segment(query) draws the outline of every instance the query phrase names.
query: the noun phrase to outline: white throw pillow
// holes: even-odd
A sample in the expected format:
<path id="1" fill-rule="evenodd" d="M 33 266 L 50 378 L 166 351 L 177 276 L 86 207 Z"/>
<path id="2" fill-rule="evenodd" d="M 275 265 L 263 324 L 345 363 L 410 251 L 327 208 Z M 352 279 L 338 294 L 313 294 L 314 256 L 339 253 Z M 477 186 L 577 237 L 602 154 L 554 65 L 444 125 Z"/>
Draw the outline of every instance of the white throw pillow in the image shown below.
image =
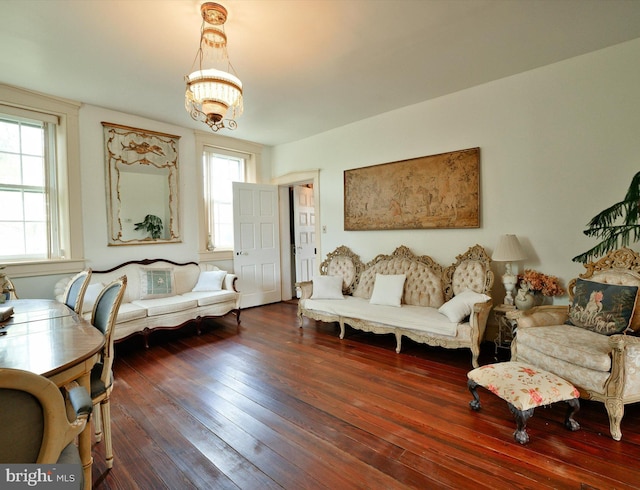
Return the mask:
<path id="1" fill-rule="evenodd" d="M 342 292 L 342 288 L 343 280 L 342 276 L 319 275 L 313 277 L 312 281 L 313 285 L 313 290 L 311 299 L 344 299 Z"/>
<path id="2" fill-rule="evenodd" d="M 454 323 L 458 323 L 470 315 L 473 309 L 473 306 L 477 303 L 485 302 L 491 299 L 487 294 L 477 293 L 469 289 L 466 289 L 441 306 L 438 311 L 448 317 L 449 320 Z"/>
<path id="3" fill-rule="evenodd" d="M 227 271 L 217 270 L 211 271 L 201 271 L 199 277 L 198 281 L 192 291 L 218 291 L 222 289 L 222 285 L 225 278 L 227 274 Z"/>
<path id="4" fill-rule="evenodd" d="M 98 296 L 103 289 L 104 288 L 104 284 L 100 282 L 96 283 L 88 284 L 85 294 L 83 302 L 83 313 L 92 312 L 94 306 Z"/>
<path id="5" fill-rule="evenodd" d="M 401 306 L 401 302 L 406 275 L 390 275 L 376 274 L 373 291 L 370 300 L 371 304 L 387 305 L 399 307 Z"/>

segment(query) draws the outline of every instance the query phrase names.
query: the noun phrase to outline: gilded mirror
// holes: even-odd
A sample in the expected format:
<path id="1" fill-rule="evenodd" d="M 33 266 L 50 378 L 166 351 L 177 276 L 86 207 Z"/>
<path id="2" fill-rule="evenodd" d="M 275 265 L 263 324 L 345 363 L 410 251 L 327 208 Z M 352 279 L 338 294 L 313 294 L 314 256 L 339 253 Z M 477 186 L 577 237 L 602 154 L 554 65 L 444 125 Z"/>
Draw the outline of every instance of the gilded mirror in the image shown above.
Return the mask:
<path id="1" fill-rule="evenodd" d="M 103 122 L 106 160 L 109 233 L 109 245 L 124 245 L 180 242 L 178 211 L 178 148 L 179 136 L 172 135 Z"/>

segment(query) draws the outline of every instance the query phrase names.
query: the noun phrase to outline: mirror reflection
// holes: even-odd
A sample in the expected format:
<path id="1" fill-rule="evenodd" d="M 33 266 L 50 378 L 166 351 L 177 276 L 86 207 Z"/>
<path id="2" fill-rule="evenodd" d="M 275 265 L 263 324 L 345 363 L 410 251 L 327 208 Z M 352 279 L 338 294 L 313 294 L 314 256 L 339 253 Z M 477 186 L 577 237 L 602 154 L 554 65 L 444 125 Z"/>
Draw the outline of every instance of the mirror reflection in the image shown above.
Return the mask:
<path id="1" fill-rule="evenodd" d="M 170 135 L 117 125 L 103 122 L 105 141 L 105 152 L 108 176 L 107 180 L 109 201 L 109 245 L 142 244 L 176 242 L 180 241 L 178 222 L 178 187 L 177 183 L 178 161 L 178 136 Z"/>

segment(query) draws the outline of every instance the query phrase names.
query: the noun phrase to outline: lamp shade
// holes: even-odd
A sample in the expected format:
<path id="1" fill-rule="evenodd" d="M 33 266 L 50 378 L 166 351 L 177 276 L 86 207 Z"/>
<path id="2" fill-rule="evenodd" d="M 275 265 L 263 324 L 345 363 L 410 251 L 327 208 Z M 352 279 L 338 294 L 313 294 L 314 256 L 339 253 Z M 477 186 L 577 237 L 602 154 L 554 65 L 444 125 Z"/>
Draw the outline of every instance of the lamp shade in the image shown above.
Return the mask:
<path id="1" fill-rule="evenodd" d="M 498 243 L 492 255 L 493 261 L 509 262 L 519 261 L 527 258 L 516 236 L 512 234 L 500 235 Z"/>

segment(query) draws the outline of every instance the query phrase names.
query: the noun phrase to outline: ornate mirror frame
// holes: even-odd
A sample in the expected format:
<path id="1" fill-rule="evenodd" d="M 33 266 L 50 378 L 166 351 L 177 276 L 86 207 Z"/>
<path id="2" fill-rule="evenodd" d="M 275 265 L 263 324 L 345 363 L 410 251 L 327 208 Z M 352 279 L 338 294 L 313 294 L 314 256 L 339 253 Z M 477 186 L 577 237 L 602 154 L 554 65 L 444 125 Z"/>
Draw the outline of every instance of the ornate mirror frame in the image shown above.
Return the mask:
<path id="1" fill-rule="evenodd" d="M 106 122 L 102 122 L 104 133 L 109 233 L 108 246 L 168 243 L 181 242 L 179 225 L 178 146 L 180 136 L 172 135 L 129 127 Z"/>

